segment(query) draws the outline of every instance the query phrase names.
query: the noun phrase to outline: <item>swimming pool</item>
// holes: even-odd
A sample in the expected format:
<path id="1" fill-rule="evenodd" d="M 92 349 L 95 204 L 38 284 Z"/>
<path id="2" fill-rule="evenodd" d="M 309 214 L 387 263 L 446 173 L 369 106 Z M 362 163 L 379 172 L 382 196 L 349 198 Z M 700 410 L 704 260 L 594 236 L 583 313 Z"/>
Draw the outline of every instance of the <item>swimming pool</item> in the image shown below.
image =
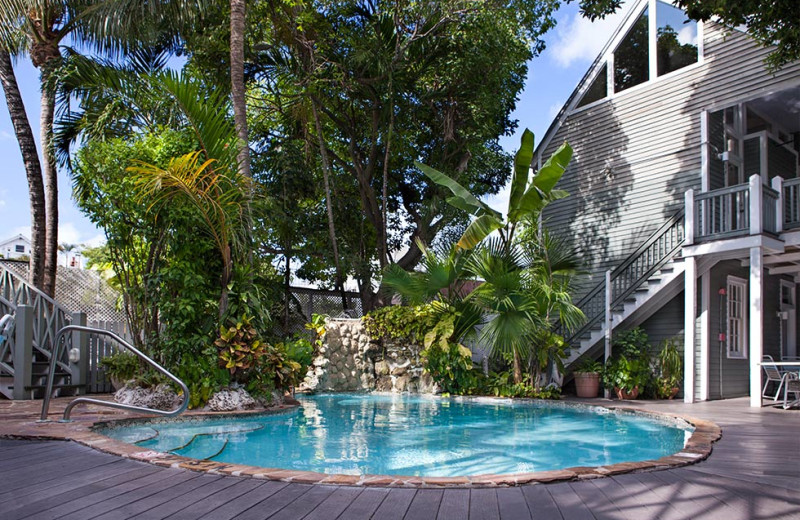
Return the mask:
<path id="1" fill-rule="evenodd" d="M 687 423 L 625 413 L 612 412 L 604 408 L 561 403 L 483 399 L 452 399 L 404 395 L 325 394 L 299 397 L 301 408 L 285 414 L 205 418 L 201 420 L 158 420 L 103 427 L 99 433 L 155 451 L 214 461 L 333 474 L 365 475 L 372 474 L 442 477 L 535 472 L 581 466 L 598 466 L 655 459 L 681 451 L 692 430 Z"/>

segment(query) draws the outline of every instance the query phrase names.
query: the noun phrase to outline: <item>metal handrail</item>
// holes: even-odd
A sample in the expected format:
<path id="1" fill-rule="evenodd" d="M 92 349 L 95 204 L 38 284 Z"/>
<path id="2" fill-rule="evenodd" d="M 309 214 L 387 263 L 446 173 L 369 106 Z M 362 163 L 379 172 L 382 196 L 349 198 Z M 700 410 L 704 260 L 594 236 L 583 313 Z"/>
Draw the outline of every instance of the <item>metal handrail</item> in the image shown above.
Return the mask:
<path id="1" fill-rule="evenodd" d="M 48 376 L 48 381 L 41 414 L 40 421 L 47 421 L 48 414 L 55 374 L 55 365 L 64 334 L 71 331 L 88 332 L 107 336 L 111 338 L 177 384 L 181 387 L 183 394 L 182 404 L 176 409 L 171 411 L 165 411 L 83 397 L 77 398 L 70 402 L 65 409 L 62 422 L 69 421 L 70 413 L 73 407 L 81 403 L 90 403 L 113 408 L 154 414 L 166 417 L 171 417 L 179 415 L 187 409 L 189 402 L 189 391 L 187 386 L 179 379 L 118 335 L 110 331 L 78 325 L 69 325 L 62 328 L 56 335 Z"/>

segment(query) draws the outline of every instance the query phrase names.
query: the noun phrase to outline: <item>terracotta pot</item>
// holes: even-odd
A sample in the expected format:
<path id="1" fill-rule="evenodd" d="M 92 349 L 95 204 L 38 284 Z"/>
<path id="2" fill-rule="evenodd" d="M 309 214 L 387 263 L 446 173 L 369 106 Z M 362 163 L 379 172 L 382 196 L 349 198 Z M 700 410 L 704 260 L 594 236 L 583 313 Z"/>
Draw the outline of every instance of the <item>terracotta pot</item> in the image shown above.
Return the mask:
<path id="1" fill-rule="evenodd" d="M 617 396 L 620 400 L 632 400 L 637 398 L 639 394 L 638 384 L 629 392 L 628 392 L 621 388 L 615 386 L 615 392 Z"/>
<path id="2" fill-rule="evenodd" d="M 669 400 L 671 400 L 676 396 L 680 389 L 677 387 L 673 387 L 669 396 L 668 397 Z"/>
<path id="3" fill-rule="evenodd" d="M 578 372 L 574 373 L 575 379 L 576 392 L 578 397 L 587 398 L 595 398 L 599 395 L 600 381 L 600 374 L 591 372 Z"/>

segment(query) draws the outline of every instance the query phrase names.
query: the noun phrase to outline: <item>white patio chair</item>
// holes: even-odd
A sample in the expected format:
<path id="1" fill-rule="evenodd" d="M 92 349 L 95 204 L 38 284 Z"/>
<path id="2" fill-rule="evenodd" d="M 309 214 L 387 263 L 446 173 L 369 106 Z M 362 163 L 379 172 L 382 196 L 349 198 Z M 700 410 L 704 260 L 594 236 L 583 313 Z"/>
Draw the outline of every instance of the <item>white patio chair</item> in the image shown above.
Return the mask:
<path id="1" fill-rule="evenodd" d="M 792 406 L 800 404 L 800 378 L 797 373 L 791 372 L 784 373 L 783 382 L 784 389 L 783 404 L 783 409 L 787 409 Z M 790 393 L 794 393 L 794 401 L 789 402 L 788 396 Z"/>
<path id="2" fill-rule="evenodd" d="M 766 375 L 766 379 L 762 391 L 762 398 L 772 399 L 773 401 L 777 401 L 784 385 L 784 375 L 774 363 L 774 359 L 769 355 L 764 355 L 762 358 L 762 367 Z M 777 383 L 778 386 L 774 394 L 767 394 L 767 388 L 771 382 Z"/>

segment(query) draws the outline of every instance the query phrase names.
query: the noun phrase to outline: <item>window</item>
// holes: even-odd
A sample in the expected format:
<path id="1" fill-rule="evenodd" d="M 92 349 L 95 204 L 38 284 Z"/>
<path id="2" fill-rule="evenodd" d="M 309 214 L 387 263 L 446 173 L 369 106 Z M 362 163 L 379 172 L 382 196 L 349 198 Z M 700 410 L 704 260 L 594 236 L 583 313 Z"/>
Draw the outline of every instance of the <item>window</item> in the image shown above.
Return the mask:
<path id="1" fill-rule="evenodd" d="M 685 13 L 681 9 L 659 0 L 656 5 L 657 39 L 657 66 L 658 76 L 677 70 L 698 61 L 698 30 L 696 22 L 688 20 Z"/>
<path id="2" fill-rule="evenodd" d="M 649 9 L 647 7 L 616 49 L 614 53 L 614 91 L 619 92 L 645 82 L 649 79 L 649 49 L 648 26 Z"/>
<path id="3" fill-rule="evenodd" d="M 603 67 L 601 71 L 594 80 L 589 88 L 581 99 L 577 106 L 577 107 L 581 107 L 602 99 L 607 96 L 607 67 Z"/>
<path id="4" fill-rule="evenodd" d="M 15 245 L 15 252 L 20 253 L 24 253 L 25 251 L 25 246 L 23 245 Z"/>
<path id="5" fill-rule="evenodd" d="M 747 295 L 746 281 L 740 278 L 729 276 L 727 280 L 727 329 L 726 333 L 727 349 L 727 358 L 744 359 L 747 357 L 747 336 L 745 307 Z"/>

